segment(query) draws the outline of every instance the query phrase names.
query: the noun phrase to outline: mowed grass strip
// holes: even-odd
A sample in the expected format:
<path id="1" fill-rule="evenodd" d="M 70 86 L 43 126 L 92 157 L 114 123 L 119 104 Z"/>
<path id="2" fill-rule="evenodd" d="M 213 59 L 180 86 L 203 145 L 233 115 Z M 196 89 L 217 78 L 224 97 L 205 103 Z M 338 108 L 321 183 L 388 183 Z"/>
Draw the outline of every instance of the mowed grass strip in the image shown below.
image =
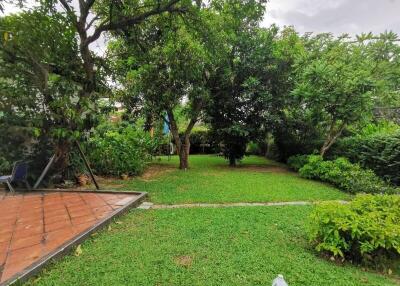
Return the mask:
<path id="1" fill-rule="evenodd" d="M 349 199 L 350 196 L 329 185 L 314 181 L 301 178 L 295 173 L 288 170 L 285 166 L 261 157 L 252 156 L 246 157 L 238 167 L 231 169 L 223 158 L 209 155 L 191 155 L 190 160 L 190 169 L 186 171 L 176 169 L 178 165 L 178 158 L 174 155 L 169 162 L 164 156 L 149 168 L 156 175 L 137 178 L 124 183 L 127 190 L 143 191 L 148 192 L 152 202 L 160 204 L 201 203 L 259 202 L 298 201 L 343 200 Z"/>
<path id="2" fill-rule="evenodd" d="M 398 285 L 396 281 L 387 276 L 363 271 L 357 267 L 346 264 L 339 265 L 321 258 L 310 247 L 305 234 L 304 223 L 312 208 L 308 206 L 203 209 L 151 210 L 147 211 L 133 210 L 111 226 L 110 230 L 104 230 L 81 245 L 82 252 L 79 256 L 71 255 L 63 258 L 57 263 L 50 267 L 37 278 L 30 281 L 28 285 L 190 285 L 271 285 L 271 281 L 279 274 L 283 274 L 290 286 L 302 286 L 306 285 L 319 286 L 381 286 Z"/>

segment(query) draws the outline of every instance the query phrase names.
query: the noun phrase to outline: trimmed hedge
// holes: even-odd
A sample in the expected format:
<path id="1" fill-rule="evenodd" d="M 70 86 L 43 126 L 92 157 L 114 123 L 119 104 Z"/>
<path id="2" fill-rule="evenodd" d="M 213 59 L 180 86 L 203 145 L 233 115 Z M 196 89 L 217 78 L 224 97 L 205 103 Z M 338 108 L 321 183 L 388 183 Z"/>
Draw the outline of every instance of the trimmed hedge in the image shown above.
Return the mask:
<path id="1" fill-rule="evenodd" d="M 308 228 L 309 235 L 311 240 L 315 245 L 317 251 L 358 262 L 365 261 L 372 261 L 376 262 L 380 260 L 379 258 L 400 258 L 400 197 L 396 195 L 358 195 L 353 201 L 348 204 L 342 204 L 335 202 L 328 202 L 322 203 L 315 208 L 310 217 Z"/>
<path id="2" fill-rule="evenodd" d="M 380 133 L 367 136 L 358 136 L 345 138 L 341 140 L 334 146 L 332 151 L 330 152 L 331 156 L 343 156 L 349 159 L 351 162 L 358 163 L 363 167 L 373 170 L 377 175 L 395 184 L 400 185 L 400 132 L 396 132 L 391 134 L 384 134 Z"/>
<path id="3" fill-rule="evenodd" d="M 322 157 L 318 155 L 303 156 L 290 157 L 290 166 L 295 169 L 299 170 L 300 176 L 311 179 L 315 179 L 330 183 L 342 190 L 349 193 L 367 193 L 378 194 L 385 193 L 390 194 L 397 193 L 400 191 L 395 188 L 379 177 L 371 170 L 364 169 L 358 164 L 350 163 L 347 159 L 342 157 L 332 161 L 324 161 Z"/>

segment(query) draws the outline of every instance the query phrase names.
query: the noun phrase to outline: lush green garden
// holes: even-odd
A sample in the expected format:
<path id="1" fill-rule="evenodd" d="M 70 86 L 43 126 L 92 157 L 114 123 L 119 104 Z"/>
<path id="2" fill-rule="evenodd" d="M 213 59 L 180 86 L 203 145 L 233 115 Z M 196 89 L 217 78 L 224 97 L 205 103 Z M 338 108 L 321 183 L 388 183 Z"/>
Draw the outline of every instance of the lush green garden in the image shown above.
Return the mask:
<path id="1" fill-rule="evenodd" d="M 394 285 L 399 283 L 400 231 L 400 38 L 395 32 L 387 31 L 380 34 L 340 35 L 296 32 L 296 27 L 263 26 L 262 21 L 268 14 L 268 0 L 147 0 L 143 1 L 101 0 L 50 0 L 32 1 L 6 0 L 0 8 L 0 175 L 11 173 L 14 162 L 22 160 L 29 162 L 29 182 L 34 183 L 51 158 L 52 165 L 39 187 L 48 188 L 87 188 L 88 170 L 78 149 L 82 148 L 103 188 L 148 192 L 150 201 L 158 205 L 253 203 L 289 202 L 306 204 L 294 206 L 134 210 L 83 244 L 83 254 L 67 256 L 29 283 L 46 285 L 103 284 L 174 285 L 191 283 L 197 285 L 266 285 L 279 273 L 283 273 L 291 285 Z M 21 8 L 17 14 L 2 14 L 11 2 Z M 102 40 L 106 41 L 103 51 L 98 50 Z"/>
<path id="2" fill-rule="evenodd" d="M 308 229 L 316 220 L 309 221 L 314 206 L 276 206 L 271 207 L 249 207 L 133 210 L 115 221 L 109 228 L 99 232 L 81 246 L 82 252 L 79 256 L 72 254 L 58 261 L 29 283 L 35 285 L 93 285 L 104 284 L 125 285 L 185 285 L 189 282 L 194 285 L 268 285 L 279 273 L 283 274 L 290 285 L 398 285 L 399 267 L 389 263 L 378 273 L 373 270 L 354 266 L 338 257 L 333 261 L 327 256 L 319 255 L 309 242 Z M 317 182 L 299 178 L 296 174 L 282 170 L 282 165 L 256 157 L 246 158 L 236 170 L 229 170 L 225 167 L 223 159 L 215 156 L 191 156 L 192 169 L 185 172 L 170 169 L 176 163 L 177 157 L 168 162 L 166 156 L 156 165 L 165 171 L 127 181 L 125 189 L 150 192 L 150 201 L 155 203 L 226 202 L 282 201 L 289 200 L 333 200 L 351 198 L 336 189 Z M 222 183 L 226 180 L 232 181 L 232 187 L 224 190 Z M 388 275 L 389 268 L 393 273 Z M 279 189 L 274 186 L 275 181 Z"/>

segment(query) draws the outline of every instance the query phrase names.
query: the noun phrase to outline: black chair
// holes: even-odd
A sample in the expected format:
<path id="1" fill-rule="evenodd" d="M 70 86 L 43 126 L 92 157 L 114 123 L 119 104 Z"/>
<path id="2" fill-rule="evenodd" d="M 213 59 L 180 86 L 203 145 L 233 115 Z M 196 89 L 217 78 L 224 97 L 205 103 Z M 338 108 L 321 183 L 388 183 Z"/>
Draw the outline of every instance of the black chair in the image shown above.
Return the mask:
<path id="1" fill-rule="evenodd" d="M 16 183 L 23 182 L 29 191 L 31 188 L 27 180 L 28 169 L 28 165 L 27 162 L 19 161 L 18 161 L 14 163 L 14 166 L 11 175 L 4 176 L 0 176 L 0 183 L 7 185 L 7 186 L 11 192 L 15 191 L 12 185 L 14 183 Z"/>

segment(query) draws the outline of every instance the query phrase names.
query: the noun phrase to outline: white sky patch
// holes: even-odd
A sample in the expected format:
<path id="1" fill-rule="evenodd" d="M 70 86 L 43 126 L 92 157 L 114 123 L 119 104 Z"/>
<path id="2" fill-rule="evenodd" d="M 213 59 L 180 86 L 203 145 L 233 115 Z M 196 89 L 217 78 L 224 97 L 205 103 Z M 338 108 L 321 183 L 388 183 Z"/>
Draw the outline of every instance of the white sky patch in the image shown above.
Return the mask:
<path id="1" fill-rule="evenodd" d="M 271 0 L 267 5 L 267 11 L 262 25 L 267 27 L 274 23 L 281 27 L 286 26 L 294 26 L 300 33 L 311 32 L 319 33 L 322 32 L 330 32 L 337 35 L 347 33 L 353 35 L 366 32 L 380 33 L 389 30 L 400 34 L 400 0 L 297 0 Z"/>

